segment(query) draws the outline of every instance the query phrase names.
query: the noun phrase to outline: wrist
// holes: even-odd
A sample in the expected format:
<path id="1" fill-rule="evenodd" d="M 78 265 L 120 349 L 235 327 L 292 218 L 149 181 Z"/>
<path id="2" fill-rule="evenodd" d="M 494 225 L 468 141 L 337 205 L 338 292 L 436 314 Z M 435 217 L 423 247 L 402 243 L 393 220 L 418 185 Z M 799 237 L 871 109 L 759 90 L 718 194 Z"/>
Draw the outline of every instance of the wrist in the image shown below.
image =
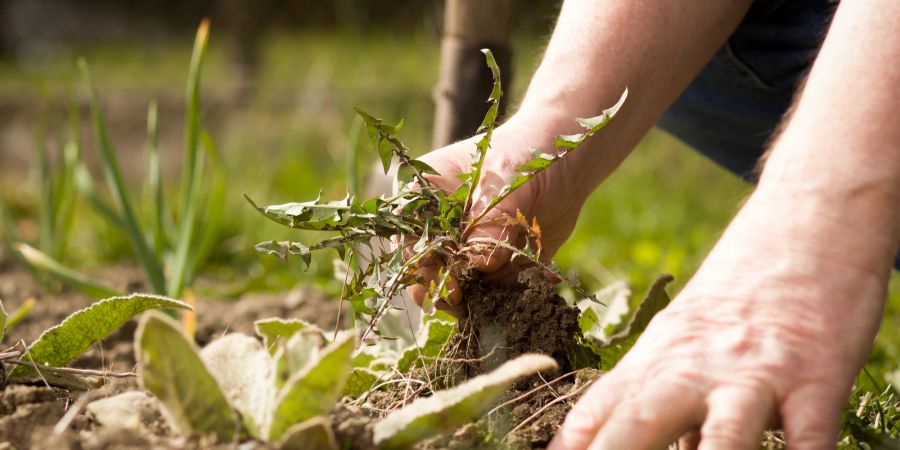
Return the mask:
<path id="1" fill-rule="evenodd" d="M 900 242 L 896 233 L 888 226 L 887 211 L 894 208 L 885 203 L 851 198 L 852 194 L 840 193 L 830 190 L 811 189 L 802 183 L 771 183 L 760 186 L 748 200 L 720 241 L 726 241 L 729 248 L 744 247 L 750 252 L 763 257 L 763 264 L 787 263 L 792 271 L 807 273 L 816 277 L 826 276 L 836 270 L 859 275 L 870 274 L 885 284 L 890 276 L 892 263 Z"/>
<path id="2" fill-rule="evenodd" d="M 833 248 L 836 252 L 871 260 L 865 265 L 885 269 L 890 267 L 900 245 L 900 158 L 897 152 L 888 151 L 881 157 L 865 148 L 854 150 L 852 145 L 843 146 L 842 142 L 824 141 L 815 133 L 796 133 L 789 129 L 775 144 L 753 197 L 764 208 L 782 212 L 779 219 L 806 233 L 811 233 L 810 239 Z"/>

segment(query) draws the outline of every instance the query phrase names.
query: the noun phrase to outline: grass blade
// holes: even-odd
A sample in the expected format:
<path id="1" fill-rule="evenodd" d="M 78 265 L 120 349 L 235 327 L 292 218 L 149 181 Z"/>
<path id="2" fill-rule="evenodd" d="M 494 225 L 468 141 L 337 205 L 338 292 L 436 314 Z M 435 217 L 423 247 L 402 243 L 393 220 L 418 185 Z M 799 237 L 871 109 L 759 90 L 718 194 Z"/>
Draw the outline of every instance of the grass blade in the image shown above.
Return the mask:
<path id="1" fill-rule="evenodd" d="M 43 251 L 52 254 L 53 242 L 54 216 L 53 178 L 51 173 L 48 154 L 46 146 L 46 126 L 41 125 L 34 139 L 36 143 L 34 148 L 35 166 L 35 174 L 37 181 L 39 197 L 38 204 L 38 247 Z"/>
<path id="2" fill-rule="evenodd" d="M 29 265 L 40 271 L 45 272 L 59 279 L 73 288 L 95 298 L 99 299 L 117 296 L 122 294 L 69 268 L 37 249 L 25 243 L 18 243 L 13 246 L 14 250 L 26 260 Z"/>
<path id="3" fill-rule="evenodd" d="M 15 327 L 25 319 L 37 301 L 35 297 L 29 297 L 28 299 L 7 317 L 5 327 L 7 331 Z"/>
<path id="4" fill-rule="evenodd" d="M 79 63 L 86 86 L 90 96 L 92 119 L 101 154 L 101 161 L 105 176 L 114 201 L 121 212 L 120 220 L 123 225 L 138 259 L 145 270 L 151 289 L 155 292 L 160 293 L 165 292 L 165 280 L 160 262 L 154 257 L 140 228 L 133 208 L 130 201 L 127 190 L 113 146 L 109 137 L 107 128 L 91 78 L 86 62 L 82 59 Z"/>
<path id="5" fill-rule="evenodd" d="M 74 211 L 77 200 L 76 177 L 76 172 L 81 156 L 81 147 L 80 130 L 81 122 L 79 110 L 70 90 L 66 89 L 66 94 L 68 99 L 69 117 L 69 135 L 66 143 L 63 148 L 60 172 L 57 177 L 54 196 L 56 200 L 54 211 L 55 219 L 54 241 L 55 247 L 52 255 L 59 260 L 63 260 L 74 221 Z"/>
<path id="6" fill-rule="evenodd" d="M 182 219 L 179 225 L 175 260 L 172 275 L 166 287 L 168 293 L 173 296 L 178 296 L 183 288 L 190 257 L 189 252 L 192 242 L 197 213 L 197 198 L 202 172 L 202 154 L 199 150 L 200 133 L 199 114 L 199 87 L 202 64 L 205 55 L 208 42 L 209 22 L 205 19 L 200 25 L 197 32 L 191 60 L 186 91 L 188 101 L 187 106 L 185 130 L 185 160 L 181 190 L 181 209 Z"/>
<path id="7" fill-rule="evenodd" d="M 93 178 L 83 163 L 79 163 L 75 170 L 75 185 L 81 195 L 85 197 L 94 209 L 107 221 L 126 232 L 126 226 L 122 219 L 110 205 L 99 195 L 94 184 Z"/>
<path id="8" fill-rule="evenodd" d="M 358 165 L 359 165 L 359 156 L 360 152 L 359 145 L 359 139 L 362 133 L 364 126 L 362 119 L 357 114 L 352 122 L 349 140 L 349 154 L 346 163 L 346 168 L 348 183 L 348 189 L 351 194 L 358 198 L 362 194 L 359 187 L 360 181 Z"/>
<path id="9" fill-rule="evenodd" d="M 223 215 L 226 192 L 226 173 L 217 148 L 208 133 L 203 133 L 202 138 L 203 146 L 211 163 L 213 176 L 213 183 L 208 202 L 205 207 L 206 213 L 203 224 L 204 233 L 195 251 L 185 276 L 185 280 L 191 280 L 199 269 L 208 259 L 218 241 Z"/>
<path id="10" fill-rule="evenodd" d="M 163 217 L 166 211 L 161 180 L 160 158 L 158 144 L 158 104 L 154 101 L 149 104 L 147 118 L 148 146 L 148 181 L 151 198 L 151 224 L 154 248 L 157 258 L 161 258 L 165 247 L 165 237 Z"/>
<path id="11" fill-rule="evenodd" d="M 68 141 L 63 148 L 62 165 L 55 188 L 53 243 L 52 254 L 55 258 L 60 260 L 64 259 L 69 237 L 74 221 L 74 213 L 76 201 L 75 174 L 80 157 L 80 146 L 74 141 Z"/>

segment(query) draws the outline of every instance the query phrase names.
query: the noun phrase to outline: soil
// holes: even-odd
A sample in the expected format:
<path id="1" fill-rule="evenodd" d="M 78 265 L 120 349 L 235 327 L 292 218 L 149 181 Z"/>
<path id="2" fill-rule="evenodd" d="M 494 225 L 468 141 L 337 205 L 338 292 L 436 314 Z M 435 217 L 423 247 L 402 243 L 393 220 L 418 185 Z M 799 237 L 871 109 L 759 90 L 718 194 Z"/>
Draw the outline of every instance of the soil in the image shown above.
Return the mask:
<path id="1" fill-rule="evenodd" d="M 43 386 L 12 384 L 0 389 L 0 449 L 59 448 L 103 449 L 108 448 L 215 448 L 211 444 L 174 436 L 156 424 L 147 424 L 153 433 L 124 433 L 120 430 L 108 430 L 91 420 L 91 414 L 81 411 L 61 434 L 49 432 L 82 397 L 84 402 L 138 389 L 136 380 L 127 378 L 113 380 L 102 388 L 86 392 L 69 391 Z M 327 329 L 333 328 L 339 304 L 313 289 L 299 288 L 286 293 L 257 293 L 248 295 L 237 301 L 200 299 L 195 307 L 198 322 L 196 336 L 201 346 L 223 334 L 234 331 L 252 334 L 254 320 L 268 317 L 301 318 Z M 95 300 L 66 290 L 51 296 L 43 296 L 41 287 L 27 271 L 18 268 L 7 259 L 0 261 L 0 299 L 10 313 L 31 297 L 38 299 L 28 316 L 4 337 L 0 351 L 23 341 L 30 344 L 44 330 L 58 323 L 73 312 L 89 306 Z M 120 371 L 132 371 L 135 363 L 132 345 L 137 321 L 132 320 L 101 342 L 95 345 L 70 365 L 74 367 Z M 112 267 L 97 277 L 123 290 L 142 290 L 139 270 L 132 267 Z M 246 448 L 267 448 L 261 444 Z"/>
<path id="2" fill-rule="evenodd" d="M 468 282 L 463 289 L 463 296 L 466 300 L 465 316 L 459 322 L 458 342 L 450 344 L 458 349 L 450 357 L 474 361 L 468 364 L 468 378 L 491 370 L 508 360 L 525 353 L 541 353 L 554 357 L 563 373 L 572 370 L 570 352 L 574 347 L 574 338 L 579 331 L 578 322 L 579 310 L 566 304 L 565 300 L 556 293 L 554 288 L 539 269 L 528 269 L 519 274 L 518 285 L 508 286 L 489 284 L 479 281 Z"/>

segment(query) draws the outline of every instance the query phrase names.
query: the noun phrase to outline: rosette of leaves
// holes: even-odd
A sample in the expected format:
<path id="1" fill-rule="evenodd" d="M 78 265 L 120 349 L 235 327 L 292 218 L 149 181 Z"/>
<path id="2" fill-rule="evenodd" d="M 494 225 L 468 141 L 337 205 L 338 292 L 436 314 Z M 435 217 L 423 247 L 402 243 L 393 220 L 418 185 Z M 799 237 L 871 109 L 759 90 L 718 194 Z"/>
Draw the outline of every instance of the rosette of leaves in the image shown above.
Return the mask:
<path id="1" fill-rule="evenodd" d="M 472 249 L 466 243 L 467 233 L 482 221 L 494 207 L 534 177 L 578 148 L 613 118 L 627 97 L 627 89 L 616 104 L 596 117 L 576 120 L 586 131 L 578 134 L 558 136 L 551 151 L 534 150 L 534 158 L 520 167 L 518 172 L 483 209 L 475 211 L 473 195 L 482 177 L 482 168 L 490 146 L 502 95 L 499 72 L 495 59 L 489 50 L 483 50 L 494 78 L 493 89 L 488 99 L 489 109 L 479 128 L 470 170 L 459 175 L 460 185 L 452 192 L 445 192 L 430 181 L 430 177 L 439 175 L 435 169 L 411 156 L 411 151 L 397 138 L 404 122 L 392 125 L 357 108 L 356 112 L 365 123 L 370 147 L 376 150 L 386 174 L 393 163 L 397 166 L 398 189 L 395 194 L 362 200 L 349 195 L 338 201 L 324 201 L 320 197 L 311 201 L 259 206 L 248 197 L 250 204 L 269 219 L 294 229 L 330 232 L 335 236 L 310 244 L 290 241 L 258 243 L 256 250 L 284 258 L 296 254 L 308 267 L 313 251 L 331 248 L 353 268 L 347 276 L 341 299 L 351 303 L 357 316 L 367 326 L 361 337 L 367 341 L 379 332 L 375 325 L 390 307 L 390 300 L 405 287 L 421 282 L 414 274 L 421 263 L 435 257 L 442 259 L 446 264 L 437 281 L 429 285 L 424 306 L 429 312 L 434 302 L 447 296 L 446 281 L 452 276 L 463 282 L 477 276 L 471 268 Z M 554 269 L 541 258 L 540 229 L 536 222 L 530 224 L 521 217 L 510 217 L 512 226 L 525 226 L 529 242 L 524 248 L 517 248 L 505 242 L 491 243 L 511 249 L 516 257 L 524 257 L 549 270 Z M 405 245 L 376 253 L 370 264 L 349 264 L 362 246 L 371 246 L 373 239 L 392 239 Z M 586 295 L 577 285 L 572 283 L 577 293 Z"/>
<path id="2" fill-rule="evenodd" d="M 325 415 L 342 395 L 351 373 L 352 354 L 356 346 L 356 335 L 346 332 L 340 333 L 330 342 L 321 330 L 304 322 L 273 319 L 257 322 L 257 329 L 263 340 L 238 333 L 226 335 L 199 350 L 172 319 L 160 314 L 147 314 L 139 324 L 135 344 L 143 387 L 159 399 L 166 416 L 174 427 L 182 433 L 212 436 L 219 442 L 233 442 L 252 437 L 275 443 L 281 448 L 296 448 L 292 443 L 320 439 L 333 448 L 334 438 Z"/>
<path id="3" fill-rule="evenodd" d="M 181 434 L 213 436 L 218 442 L 237 442 L 251 437 L 274 443 L 279 448 L 339 448 L 327 414 L 343 396 L 357 396 L 369 390 L 394 367 L 411 368 L 426 353 L 436 355 L 451 331 L 443 321 L 430 321 L 423 331 L 428 340 L 417 349 L 415 358 L 405 351 L 391 363 L 361 352 L 353 356 L 356 345 L 355 334 L 343 331 L 330 341 L 319 328 L 299 320 L 267 319 L 256 322 L 256 331 L 263 340 L 237 333 L 226 335 L 200 350 L 183 333 L 176 322 L 164 315 L 150 313 L 141 320 L 136 336 L 136 348 L 143 386 L 159 399 L 168 420 Z M 515 380 L 538 372 L 556 370 L 556 363 L 548 356 L 529 354 L 506 363 L 495 371 L 412 403 L 393 412 L 373 425 L 376 445 L 386 448 L 403 448 L 421 440 L 450 430 L 478 418 L 493 406 Z"/>

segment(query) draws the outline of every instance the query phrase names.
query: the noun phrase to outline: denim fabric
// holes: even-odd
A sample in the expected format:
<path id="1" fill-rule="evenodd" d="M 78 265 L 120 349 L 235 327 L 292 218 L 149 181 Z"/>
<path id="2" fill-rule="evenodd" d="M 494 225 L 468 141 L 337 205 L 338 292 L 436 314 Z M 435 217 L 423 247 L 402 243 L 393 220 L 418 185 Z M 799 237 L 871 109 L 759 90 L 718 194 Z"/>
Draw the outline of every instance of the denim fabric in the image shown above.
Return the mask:
<path id="1" fill-rule="evenodd" d="M 783 116 L 791 104 L 795 90 L 809 69 L 832 18 L 836 0 L 757 0 L 734 33 L 656 124 L 720 165 L 751 183 L 755 181 L 755 167 Z M 895 260 L 895 269 L 900 270 L 900 253 Z"/>

